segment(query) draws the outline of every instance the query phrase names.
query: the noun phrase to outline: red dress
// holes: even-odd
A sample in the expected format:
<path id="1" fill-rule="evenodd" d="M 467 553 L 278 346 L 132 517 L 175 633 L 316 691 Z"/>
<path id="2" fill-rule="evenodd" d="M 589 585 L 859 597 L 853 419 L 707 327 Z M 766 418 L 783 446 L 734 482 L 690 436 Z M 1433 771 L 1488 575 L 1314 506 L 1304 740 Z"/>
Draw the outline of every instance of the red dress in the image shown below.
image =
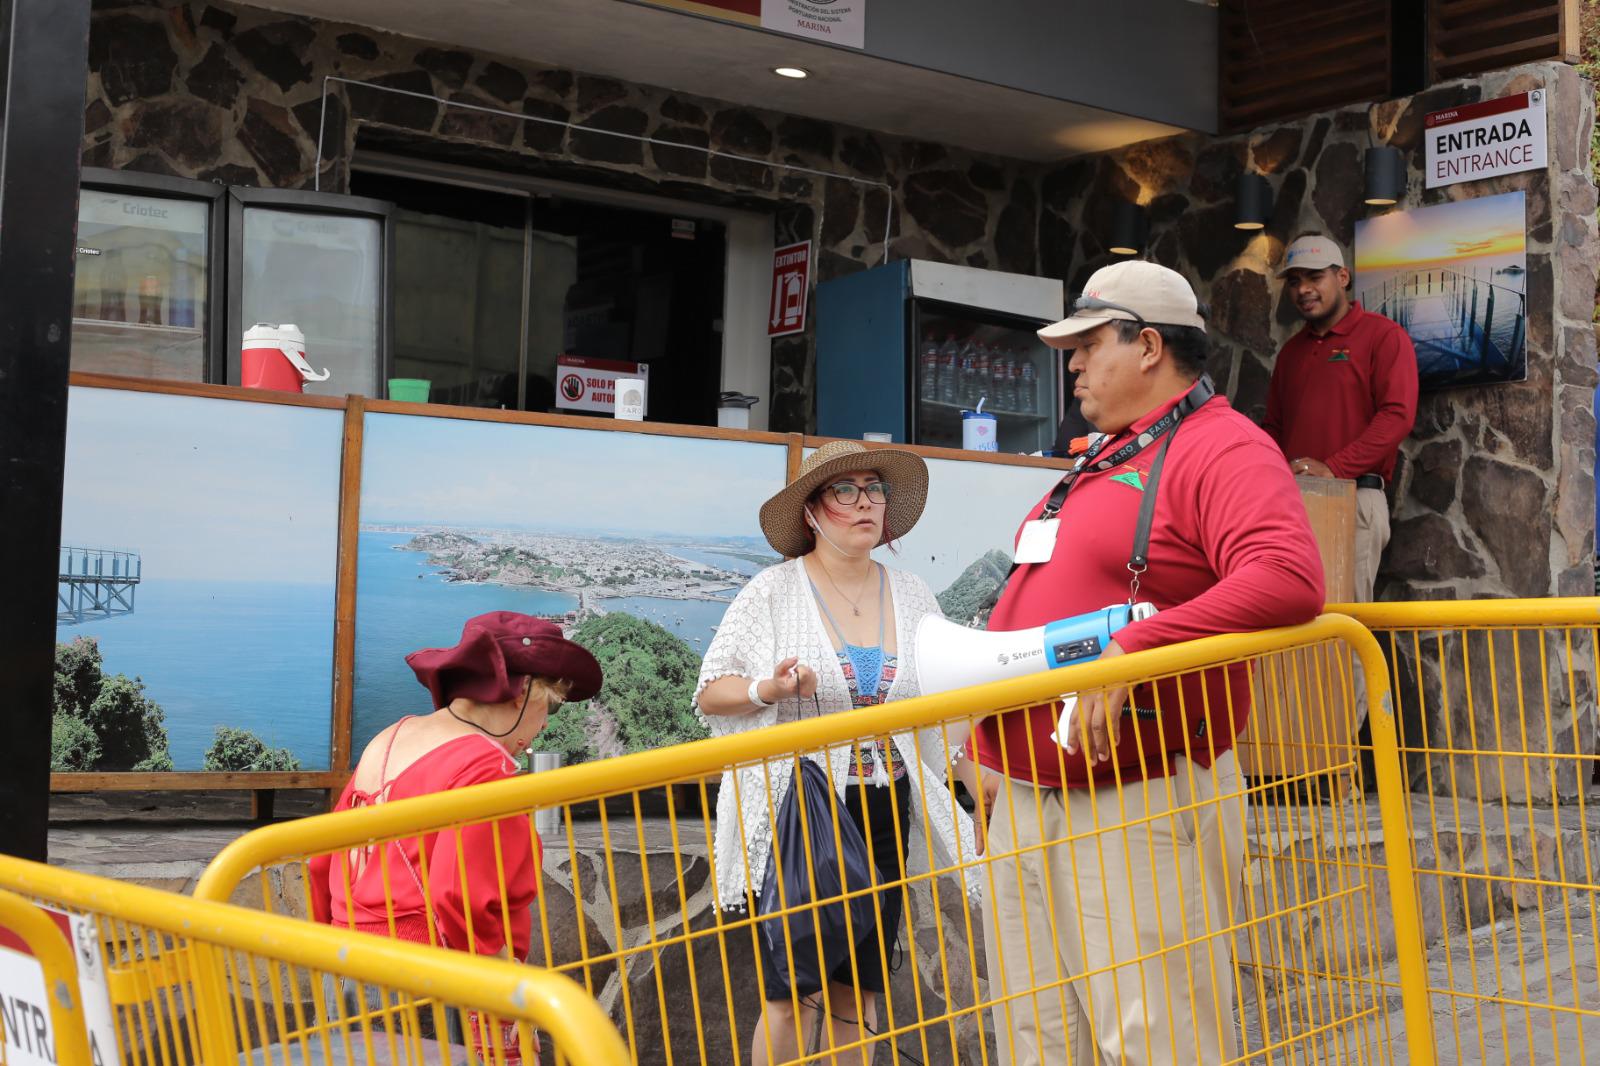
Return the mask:
<path id="1" fill-rule="evenodd" d="M 529 815 L 519 815 L 312 858 L 309 863 L 310 902 L 315 920 L 378 935 L 391 936 L 386 896 L 392 906 L 395 937 L 487 955 L 498 954 L 507 943 L 506 926 L 509 918 L 511 956 L 525 961 L 531 940 L 531 907 L 538 893 L 541 847 Z M 334 809 L 338 811 L 431 794 L 514 776 L 518 767 L 499 744 L 481 735 L 464 735 L 439 745 L 391 778 L 387 777 L 388 748 L 380 768 L 380 787 L 369 792 L 347 783 Z M 389 736 L 390 748 L 404 723 L 404 719 Z M 508 1049 L 515 1052 L 514 1030 Z"/>
<path id="2" fill-rule="evenodd" d="M 526 959 L 533 918 L 529 911 L 539 893 L 539 839 L 528 815 L 389 841 L 381 857 L 375 844 L 338 855 L 321 855 L 310 861 L 310 906 L 317 921 L 385 936 L 389 935 L 384 871 L 398 938 L 492 956 L 506 944 L 506 918 L 510 919 L 510 954 L 517 960 Z M 447 740 L 390 779 L 387 748 L 374 792 L 359 790 L 352 775 L 333 810 L 367 807 L 515 776 L 517 766 L 503 748 L 486 736 L 470 735 Z M 390 747 L 406 723 L 405 718 L 389 737 Z M 438 940 L 429 939 L 429 910 Z"/>

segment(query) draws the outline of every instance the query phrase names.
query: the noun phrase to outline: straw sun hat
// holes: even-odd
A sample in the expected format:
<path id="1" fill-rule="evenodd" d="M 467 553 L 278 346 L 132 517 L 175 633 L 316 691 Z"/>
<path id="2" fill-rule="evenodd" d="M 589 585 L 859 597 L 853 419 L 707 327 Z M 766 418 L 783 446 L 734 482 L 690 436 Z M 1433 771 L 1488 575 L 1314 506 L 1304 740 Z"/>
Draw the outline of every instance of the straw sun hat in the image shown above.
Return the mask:
<path id="1" fill-rule="evenodd" d="M 922 458 L 911 452 L 880 448 L 869 449 L 856 441 L 838 440 L 825 444 L 804 459 L 794 480 L 760 507 L 760 525 L 770 545 L 787 559 L 805 555 L 814 546 L 802 511 L 813 492 L 845 473 L 861 470 L 875 470 L 890 487 L 884 523 L 885 540 L 891 531 L 895 537 L 905 536 L 916 523 L 925 507 L 928 482 L 927 468 Z"/>

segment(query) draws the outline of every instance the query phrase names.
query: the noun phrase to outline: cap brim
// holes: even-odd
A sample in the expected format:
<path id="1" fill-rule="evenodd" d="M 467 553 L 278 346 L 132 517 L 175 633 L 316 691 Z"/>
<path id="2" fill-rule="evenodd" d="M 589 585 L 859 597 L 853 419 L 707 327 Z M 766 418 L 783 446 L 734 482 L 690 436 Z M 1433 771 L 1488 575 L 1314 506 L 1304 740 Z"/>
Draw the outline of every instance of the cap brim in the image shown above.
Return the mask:
<path id="1" fill-rule="evenodd" d="M 1068 341 L 1099 326 L 1118 320 L 1132 321 L 1132 319 L 1112 314 L 1101 316 L 1073 316 L 1037 330 L 1037 334 L 1042 341 L 1051 347 L 1060 348 L 1071 347 Z"/>

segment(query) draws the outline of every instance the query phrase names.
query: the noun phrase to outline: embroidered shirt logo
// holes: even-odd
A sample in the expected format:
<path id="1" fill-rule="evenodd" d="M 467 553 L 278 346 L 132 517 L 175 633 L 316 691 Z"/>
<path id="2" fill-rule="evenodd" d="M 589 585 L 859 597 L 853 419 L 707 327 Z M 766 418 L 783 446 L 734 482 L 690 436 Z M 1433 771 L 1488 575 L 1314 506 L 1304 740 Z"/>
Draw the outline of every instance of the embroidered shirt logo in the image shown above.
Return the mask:
<path id="1" fill-rule="evenodd" d="M 1351 359 L 1350 350 L 1347 348 L 1343 349 L 1334 349 L 1328 359 L 1329 363 L 1336 362 L 1349 362 Z"/>
<path id="2" fill-rule="evenodd" d="M 1109 480 L 1118 483 L 1126 485 L 1142 492 L 1146 488 L 1141 472 L 1135 469 L 1112 475 Z"/>

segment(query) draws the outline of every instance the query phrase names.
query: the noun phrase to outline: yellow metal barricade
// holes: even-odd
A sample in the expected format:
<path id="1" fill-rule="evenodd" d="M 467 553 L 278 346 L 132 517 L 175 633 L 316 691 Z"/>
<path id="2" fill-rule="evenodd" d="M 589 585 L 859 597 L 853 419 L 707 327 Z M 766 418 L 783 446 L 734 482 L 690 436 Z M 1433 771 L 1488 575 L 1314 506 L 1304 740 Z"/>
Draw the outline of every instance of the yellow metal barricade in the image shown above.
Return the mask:
<path id="1" fill-rule="evenodd" d="M 1600 1054 L 1600 795 L 1597 789 L 1597 681 L 1600 677 L 1600 599 L 1560 599 L 1370 604 L 1341 607 L 1375 631 L 1386 657 L 1399 711 L 1400 747 L 1409 790 L 1407 814 L 1427 950 L 1429 985 L 1441 1060 L 1469 1063 L 1539 1062 L 1598 1063 Z"/>
<path id="2" fill-rule="evenodd" d="M 348 883 L 347 849 L 372 843 L 388 878 L 420 877 L 431 929 L 438 899 L 469 909 L 467 870 L 429 867 L 441 834 L 482 840 L 474 860 L 497 861 L 503 833 L 532 833 L 532 812 L 559 810 L 561 830 L 546 842 L 529 960 L 570 974 L 613 1013 L 639 1063 L 861 1061 L 920 1063 L 1026 1061 L 1028 1036 L 1064 1018 L 1110 1062 L 1432 1062 L 1432 1036 L 1387 672 L 1373 637 L 1349 618 L 1328 616 L 1294 629 L 1213 638 L 976 688 L 801 721 L 440 794 L 262 828 L 234 842 L 207 868 L 196 895 L 300 915 L 310 913 L 310 860 L 331 855 L 331 890 Z M 1171 776 L 1111 781 L 1092 792 L 1003 785 L 984 854 L 940 858 L 940 830 L 964 816 L 918 776 L 909 803 L 886 814 L 907 849 L 877 847 L 875 883 L 820 892 L 817 865 L 763 845 L 802 757 L 840 757 L 867 777 L 859 752 L 874 738 L 912 737 L 938 779 L 976 721 L 991 714 L 1129 686 L 1153 722 L 1176 700 L 1208 724 L 1225 722 L 1250 699 L 1253 719 L 1274 718 L 1272 773 L 1241 780 L 1207 728 L 1163 744 L 1182 753 Z M 812 995 L 784 989 L 808 960 L 791 958 L 775 989 L 762 965 L 757 939 L 775 930 L 783 944 L 843 913 L 853 951 L 835 975 L 847 979 Z M 780 884 L 801 887 L 766 912 L 748 890 L 737 908 L 719 905 L 719 885 L 760 880 L 768 854 Z M 841 843 L 841 827 L 869 807 L 866 785 L 852 781 L 841 796 L 828 788 L 822 835 Z M 1373 741 L 1366 751 L 1327 738 L 1354 735 L 1356 661 L 1363 663 Z M 844 900 L 871 900 L 869 930 L 857 942 Z M 732 847 L 717 847 L 716 794 L 731 810 Z M 891 892 L 905 904 L 898 925 L 882 927 Z M 1031 748 L 1002 753 L 1007 769 L 1042 755 Z M 858 990 L 886 986 L 877 1003 Z M 1054 901 L 1030 906 L 1028 892 Z"/>
<path id="3" fill-rule="evenodd" d="M 225 848 L 199 882 L 197 895 L 295 914 L 310 912 L 309 861 L 331 855 L 330 890 L 348 885 L 347 849 L 372 844 L 387 877 L 422 881 L 430 929 L 441 893 L 466 909 L 471 886 L 462 862 L 436 870 L 425 857 L 475 839 L 475 861 L 497 861 L 505 832 L 533 832 L 531 813 L 557 809 L 561 830 L 547 841 L 534 915 L 533 961 L 572 975 L 612 1012 L 641 1063 L 743 1063 L 747 1061 L 861 1061 L 867 1047 L 893 1063 L 1024 1062 L 1030 1030 L 1059 1047 L 1067 1021 L 1110 1060 L 1266 1063 L 1431 1063 L 1432 1039 L 1402 787 L 1384 663 L 1371 635 L 1348 618 L 1326 615 L 1305 627 L 1208 639 L 1000 683 L 839 714 L 261 829 Z M 868 777 L 858 755 L 871 739 L 912 735 L 938 777 L 982 716 L 1129 686 L 1156 723 L 1175 699 L 1208 723 L 1224 723 L 1250 698 L 1252 720 L 1275 720 L 1270 749 L 1253 755 L 1274 771 L 1242 783 L 1216 745 L 1216 727 L 1168 744 L 1184 773 L 1068 791 L 1012 783 L 996 805 L 986 853 L 939 857 L 938 825 L 961 822 L 953 798 L 941 809 L 920 777 L 916 803 L 886 814 L 908 849 L 877 848 L 877 881 L 819 894 L 819 863 L 776 852 L 772 874 L 799 893 L 764 912 L 753 892 L 730 910 L 717 901 L 725 878 L 746 886 L 761 878 L 771 830 L 801 757 L 840 756 Z M 773 987 L 756 944 L 766 934 L 785 945 L 843 911 L 839 901 L 865 899 L 872 917 L 832 984 L 813 995 Z M 842 843 L 842 824 L 869 805 L 865 784 L 849 783 L 843 796 L 827 788 L 822 835 Z M 1354 740 L 1356 659 L 1362 663 L 1374 740 L 1364 764 Z M 714 788 L 732 815 L 733 847 L 717 847 Z M 882 928 L 890 892 L 905 904 L 898 926 Z M 1030 749 L 1005 752 L 1006 768 L 1044 754 Z M 791 983 L 806 960 L 792 957 L 778 984 Z M 878 1003 L 858 991 L 875 983 L 889 989 Z M 1045 894 L 1042 907 L 1020 906 L 1028 892 Z M 1131 893 L 1147 893 L 1155 907 L 1146 912 Z"/>
<path id="4" fill-rule="evenodd" d="M 94 919 L 120 1061 L 137 1064 L 278 1064 L 342 1066 L 516 1062 L 550 1061 L 578 1066 L 620 1066 L 629 1059 L 616 1031 L 598 1005 L 569 979 L 546 970 L 326 927 L 0 856 L 0 906 L 20 897 Z M 118 1062 L 117 1050 L 97 1047 L 95 1061 Z M 81 1058 L 61 1057 L 60 1063 L 90 1062 L 87 1051 Z"/>
<path id="5" fill-rule="evenodd" d="M 60 1066 L 90 1066 L 90 1056 L 73 952 L 65 937 L 50 916 L 29 900 L 10 892 L 0 891 L 0 950 L 14 949 L 34 958 L 43 978 L 44 1003 L 33 1003 L 15 995 L 0 1005 L 0 1066 L 10 1063 L 17 1057 L 12 1052 L 25 1049 L 29 1057 L 52 1060 Z M 48 1014 L 49 1028 L 45 1031 L 31 1015 L 37 1010 Z M 14 944 L 7 943 L 9 934 L 19 941 Z"/>

